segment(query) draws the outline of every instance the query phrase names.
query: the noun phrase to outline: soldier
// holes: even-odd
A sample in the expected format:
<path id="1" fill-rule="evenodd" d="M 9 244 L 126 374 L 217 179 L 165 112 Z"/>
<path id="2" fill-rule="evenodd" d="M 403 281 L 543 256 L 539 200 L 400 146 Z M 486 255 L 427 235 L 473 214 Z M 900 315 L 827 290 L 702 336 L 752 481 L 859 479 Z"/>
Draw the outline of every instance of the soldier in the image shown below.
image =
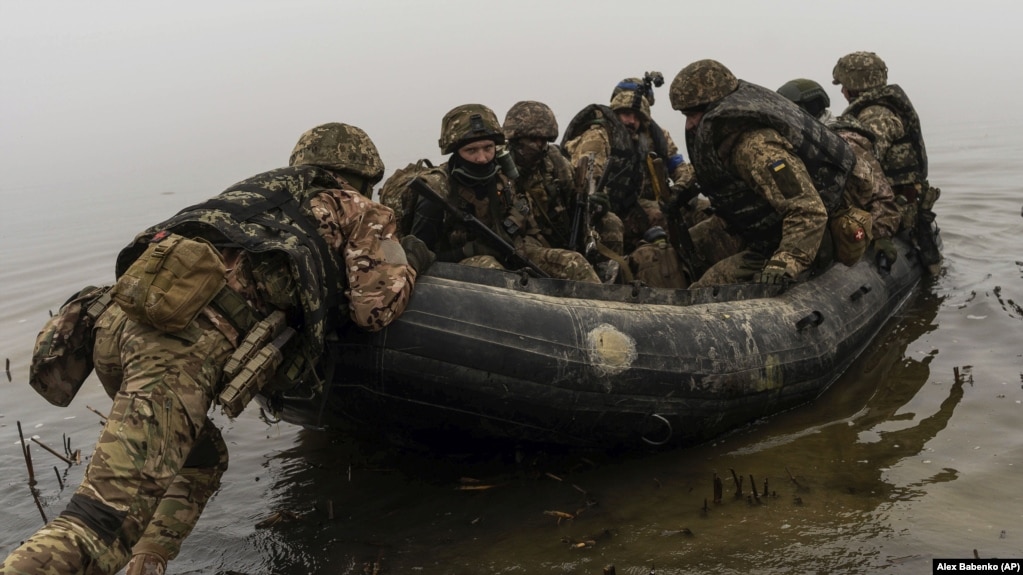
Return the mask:
<path id="1" fill-rule="evenodd" d="M 919 118 L 908 96 L 900 86 L 888 83 L 888 70 L 884 61 L 873 52 L 859 51 L 840 57 L 833 70 L 833 84 L 841 85 L 843 94 L 849 103 L 841 115 L 856 119 L 875 136 L 875 153 L 892 187 L 903 214 L 902 228 L 910 230 L 919 249 L 921 260 L 932 274 L 939 273 L 941 260 L 933 207 L 941 192 L 928 184 L 928 161 Z"/>
<path id="2" fill-rule="evenodd" d="M 709 259 L 710 266 L 695 283 L 694 287 L 753 281 L 784 284 L 804 278 L 817 257 L 826 231 L 829 212 L 838 208 L 846 180 L 856 160 L 849 144 L 774 91 L 737 79 L 727 67 L 714 60 L 699 60 L 688 65 L 677 74 L 670 88 L 671 105 L 686 116 L 686 138 L 696 175 L 715 208 L 715 216 L 692 227 L 693 242 L 700 254 Z M 822 260 L 829 260 L 827 252 L 820 254 Z"/>
<path id="3" fill-rule="evenodd" d="M 436 201 L 421 196 L 416 200 L 411 232 L 436 252 L 437 260 L 505 270 L 521 256 L 552 277 L 597 283 L 601 280 L 582 254 L 569 250 L 551 248 L 535 218 L 536 211 L 528 196 L 517 189 L 509 175 L 516 169 L 509 155 L 500 165 L 497 160 L 498 146 L 505 143 L 505 136 L 494 112 L 481 104 L 465 104 L 451 110 L 443 117 L 439 144 L 442 154 L 451 154 L 448 161 L 419 176 L 455 209 L 468 213 L 502 240 L 498 242 L 488 234 L 449 212 Z"/>
<path id="4" fill-rule="evenodd" d="M 870 213 L 872 242 L 875 253 L 885 258 L 889 265 L 895 261 L 898 253 L 892 241 L 901 221 L 901 215 L 890 185 L 873 151 L 876 137 L 854 118 L 844 116 L 834 117 L 829 111 L 830 99 L 821 85 L 810 79 L 795 79 L 778 88 L 778 93 L 789 99 L 837 133 L 850 144 L 858 160 L 850 176 L 843 198 L 847 206 L 855 207 Z"/>
<path id="5" fill-rule="evenodd" d="M 382 329 L 402 313 L 412 292 L 414 279 L 430 262 L 425 248 L 411 239 L 409 259 L 394 236 L 393 212 L 362 195 L 381 179 L 384 167 L 373 142 L 360 128 L 333 122 L 305 132 L 292 152 L 290 166 L 259 174 L 142 232 L 118 255 L 114 301 L 96 320 L 93 355 L 97 376 L 115 401 L 83 480 L 64 511 L 11 553 L 0 566 L 0 574 L 115 573 L 127 564 L 127 575 L 162 574 L 217 489 L 229 459 L 221 433 L 207 415 L 212 404 L 219 402 L 230 416 L 237 415 L 255 389 L 246 386 L 237 400 L 225 392 L 223 375 L 241 341 L 259 330 L 273 328 L 274 343 L 262 346 L 275 361 L 252 365 L 253 377 L 268 381 L 264 394 L 308 384 L 324 351 L 325 335 L 347 322 L 370 331 Z M 176 310 L 164 316 L 151 307 L 158 293 Z"/>
<path id="6" fill-rule="evenodd" d="M 684 161 L 669 133 L 652 120 L 650 109 L 654 102 L 653 87 L 663 85 L 663 77 L 658 72 L 650 72 L 643 78 L 628 78 L 617 84 L 613 91 L 609 106 L 592 104 L 576 114 L 566 130 L 561 144 L 577 169 L 590 153 L 595 154 L 598 180 L 606 173 L 600 191 L 606 193 L 612 210 L 620 217 L 625 225 L 624 249 L 627 254 L 637 246 L 648 229 L 654 226 L 668 227 L 659 203 L 669 201 L 668 178 L 677 183 L 691 183 L 691 169 Z M 656 177 L 664 182 L 663 196 L 655 189 L 649 158 L 655 160 L 664 168 Z"/>
<path id="7" fill-rule="evenodd" d="M 574 173 L 571 163 L 558 145 L 553 143 L 557 139 L 559 128 L 553 111 L 544 103 L 533 101 L 521 101 L 511 107 L 505 117 L 503 129 L 511 155 L 519 174 L 515 187 L 527 194 L 537 209 L 535 218 L 539 224 L 544 237 L 555 247 L 582 251 L 590 243 L 600 252 L 601 260 L 621 261 L 623 225 L 619 217 L 597 202 L 590 204 L 582 194 L 588 194 L 588 177 L 596 178 L 596 174 Z M 588 242 L 585 237 L 592 227 L 594 242 Z M 585 254 L 595 259 L 597 254 Z"/>

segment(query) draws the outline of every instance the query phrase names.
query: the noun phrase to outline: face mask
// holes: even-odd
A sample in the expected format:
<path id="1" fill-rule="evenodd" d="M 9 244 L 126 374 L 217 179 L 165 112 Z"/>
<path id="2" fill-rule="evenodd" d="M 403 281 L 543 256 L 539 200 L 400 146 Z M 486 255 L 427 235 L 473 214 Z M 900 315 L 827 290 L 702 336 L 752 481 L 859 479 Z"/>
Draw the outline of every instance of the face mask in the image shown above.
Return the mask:
<path id="1" fill-rule="evenodd" d="M 464 160 L 455 153 L 450 159 L 451 173 L 455 179 L 464 185 L 471 187 L 481 186 L 490 182 L 496 177 L 498 169 L 497 163 L 493 161 L 483 164 L 475 164 Z"/>

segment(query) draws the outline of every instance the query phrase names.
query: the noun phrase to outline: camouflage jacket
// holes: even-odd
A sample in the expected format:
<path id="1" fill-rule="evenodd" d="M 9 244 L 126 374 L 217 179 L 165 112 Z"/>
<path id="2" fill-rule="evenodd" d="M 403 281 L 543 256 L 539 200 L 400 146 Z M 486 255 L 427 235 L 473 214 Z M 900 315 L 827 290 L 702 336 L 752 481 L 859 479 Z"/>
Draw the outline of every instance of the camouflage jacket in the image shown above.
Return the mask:
<path id="1" fill-rule="evenodd" d="M 552 247 L 565 248 L 569 247 L 573 215 L 578 196 L 574 173 L 570 162 L 557 144 L 548 144 L 543 155 L 531 166 L 516 165 L 520 174 L 515 186 L 528 196 L 535 209 L 535 219 L 541 230 L 542 235 L 551 243 Z"/>
<path id="2" fill-rule="evenodd" d="M 778 165 L 777 175 L 806 173 L 828 212 L 832 213 L 839 208 L 847 178 L 855 163 L 855 154 L 844 140 L 777 93 L 741 80 L 738 89 L 709 107 L 696 129 L 687 133 L 687 141 L 697 178 L 719 215 L 727 222 L 732 230 L 743 235 L 750 242 L 778 236 L 785 214 L 777 210 L 750 179 L 746 170 L 738 169 L 732 157 L 736 145 L 745 133 L 766 129 L 778 134 L 795 161 L 789 160 Z M 786 172 L 780 168 L 791 167 L 799 163 L 798 170 Z"/>
<path id="3" fill-rule="evenodd" d="M 463 185 L 450 174 L 450 164 L 446 162 L 433 169 L 424 179 L 440 195 L 446 198 L 458 210 L 472 215 L 513 247 L 519 247 L 528 236 L 547 246 L 533 213 L 534 209 L 527 195 L 521 192 L 505 174 L 499 171 L 494 181 L 480 189 Z M 439 261 L 457 262 L 473 255 L 491 255 L 501 260 L 510 255 L 461 218 L 455 216 L 436 203 L 420 197 L 417 201 L 411 232 L 435 252 Z M 446 173 L 448 177 L 436 177 Z"/>
<path id="4" fill-rule="evenodd" d="M 844 199 L 847 204 L 871 213 L 872 223 L 872 237 L 877 238 L 890 238 L 896 233 L 901 221 L 901 214 L 891 186 L 887 179 L 881 166 L 873 152 L 875 139 L 872 133 L 854 119 L 841 116 L 826 124 L 850 144 L 856 156 L 857 161 L 847 182 Z"/>
<path id="5" fill-rule="evenodd" d="M 117 257 L 118 277 L 144 251 L 149 239 L 162 230 L 206 239 L 228 254 L 228 261 L 244 262 L 243 269 L 229 272 L 229 286 L 243 295 L 255 309 L 266 312 L 275 307 L 289 311 L 289 323 L 302 331 L 301 353 L 314 361 L 322 353 L 326 333 L 347 319 L 372 332 L 384 328 L 404 310 L 411 294 L 416 272 L 407 264 L 388 257 L 388 243 L 394 242 L 395 224 L 392 210 L 365 197 L 332 172 L 313 166 L 276 169 L 239 182 L 212 199 L 188 208 L 139 234 Z M 237 250 L 245 251 L 244 257 L 238 257 Z M 333 312 L 344 308 L 344 315 Z"/>
<path id="6" fill-rule="evenodd" d="M 928 174 L 928 161 L 919 118 L 908 96 L 899 85 L 888 85 L 861 93 L 845 110 L 841 115 L 854 117 L 876 136 L 875 152 L 890 182 L 893 186 L 926 182 Z"/>

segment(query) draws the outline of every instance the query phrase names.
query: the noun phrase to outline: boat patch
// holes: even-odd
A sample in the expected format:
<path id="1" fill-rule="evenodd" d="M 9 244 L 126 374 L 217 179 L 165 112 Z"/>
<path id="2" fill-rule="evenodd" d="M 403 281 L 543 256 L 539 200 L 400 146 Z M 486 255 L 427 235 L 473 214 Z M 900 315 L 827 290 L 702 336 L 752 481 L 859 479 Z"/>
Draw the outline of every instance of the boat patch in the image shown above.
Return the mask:
<path id="1" fill-rule="evenodd" d="M 617 375 L 630 367 L 637 357 L 636 344 L 633 338 L 609 324 L 601 324 L 587 334 L 588 351 L 591 365 L 603 376 Z M 610 392 L 610 380 L 606 384 Z"/>

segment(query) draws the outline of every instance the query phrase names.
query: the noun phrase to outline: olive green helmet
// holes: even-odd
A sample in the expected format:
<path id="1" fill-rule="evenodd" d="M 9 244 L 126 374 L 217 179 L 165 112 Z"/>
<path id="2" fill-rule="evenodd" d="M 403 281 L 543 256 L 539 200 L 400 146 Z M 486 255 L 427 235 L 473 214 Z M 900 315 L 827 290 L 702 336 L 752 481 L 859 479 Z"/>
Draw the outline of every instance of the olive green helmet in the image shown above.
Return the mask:
<path id="1" fill-rule="evenodd" d="M 454 108 L 445 115 L 442 121 L 441 134 L 438 142 L 442 154 L 450 154 L 456 151 L 462 143 L 470 140 L 491 139 L 497 144 L 504 144 L 505 138 L 501 126 L 494 112 L 489 108 L 480 104 L 466 104 Z"/>
<path id="2" fill-rule="evenodd" d="M 739 81 L 729 69 L 716 60 L 704 59 L 692 63 L 683 68 L 676 76 L 671 84 L 669 92 L 672 108 L 684 113 L 707 105 L 723 98 L 738 88 Z"/>
<path id="3" fill-rule="evenodd" d="M 830 106 L 830 99 L 822 86 L 813 80 L 801 78 L 789 81 L 780 87 L 777 91 L 780 95 L 793 102 L 815 117 L 819 117 L 822 112 Z"/>
<path id="4" fill-rule="evenodd" d="M 651 117 L 651 103 L 652 89 L 649 96 L 647 94 L 647 88 L 641 78 L 627 78 L 617 84 L 613 91 L 609 107 L 614 111 L 622 109 L 631 109 L 636 111 L 642 115 L 643 119 L 649 121 Z"/>
<path id="5" fill-rule="evenodd" d="M 553 143 L 557 139 L 559 132 L 559 127 L 554 113 L 548 105 L 535 101 L 520 101 L 513 105 L 507 112 L 503 126 L 504 135 L 509 140 L 526 137 L 533 138 L 542 138 Z"/>
<path id="6" fill-rule="evenodd" d="M 880 87 L 887 85 L 887 67 L 884 61 L 873 52 L 858 51 L 848 54 L 840 58 L 833 69 L 833 84 L 840 84 L 848 90 L 858 92 Z"/>
<path id="7" fill-rule="evenodd" d="M 314 165 L 330 169 L 348 172 L 361 177 L 374 184 L 381 180 L 385 170 L 383 162 L 374 143 L 362 129 L 346 124 L 334 122 L 321 125 L 308 130 L 300 137 L 291 154 L 289 162 L 289 166 Z"/>

